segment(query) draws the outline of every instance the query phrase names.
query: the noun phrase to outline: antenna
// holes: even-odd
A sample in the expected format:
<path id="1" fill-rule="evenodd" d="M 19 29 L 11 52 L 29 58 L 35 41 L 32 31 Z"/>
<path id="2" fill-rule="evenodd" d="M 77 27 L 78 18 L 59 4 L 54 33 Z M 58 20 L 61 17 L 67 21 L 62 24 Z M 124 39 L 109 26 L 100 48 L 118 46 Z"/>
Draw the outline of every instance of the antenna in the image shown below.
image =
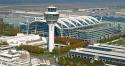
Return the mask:
<path id="1" fill-rule="evenodd" d="M 101 23 L 102 21 L 102 15 L 103 17 L 102 10 L 101 12 L 99 8 L 100 18 Z"/>
<path id="2" fill-rule="evenodd" d="M 54 6 L 54 2 L 55 4 L 54 0 L 49 0 L 49 6 Z"/>

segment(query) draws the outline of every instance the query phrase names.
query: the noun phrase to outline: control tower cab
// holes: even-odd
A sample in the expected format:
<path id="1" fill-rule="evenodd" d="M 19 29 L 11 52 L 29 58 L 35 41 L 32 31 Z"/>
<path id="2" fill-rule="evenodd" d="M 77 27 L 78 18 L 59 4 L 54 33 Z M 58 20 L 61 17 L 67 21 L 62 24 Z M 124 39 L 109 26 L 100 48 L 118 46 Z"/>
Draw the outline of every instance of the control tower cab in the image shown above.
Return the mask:
<path id="1" fill-rule="evenodd" d="M 51 7 L 48 7 L 47 12 L 45 12 L 44 17 L 47 23 L 53 23 L 57 22 L 57 21 L 59 17 L 59 13 L 57 12 L 57 8 L 53 6 L 49 6 Z"/>

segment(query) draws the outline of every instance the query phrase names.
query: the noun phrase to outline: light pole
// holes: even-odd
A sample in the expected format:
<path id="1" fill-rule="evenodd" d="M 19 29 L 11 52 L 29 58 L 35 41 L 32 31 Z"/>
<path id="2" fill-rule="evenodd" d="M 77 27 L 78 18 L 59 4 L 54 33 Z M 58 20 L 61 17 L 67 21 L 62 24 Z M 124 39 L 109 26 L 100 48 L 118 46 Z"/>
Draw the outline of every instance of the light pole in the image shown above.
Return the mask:
<path id="1" fill-rule="evenodd" d="M 29 20 L 30 16 L 25 16 L 27 25 L 27 31 L 26 32 L 28 36 L 29 33 L 29 23 L 30 25 Z"/>
<path id="2" fill-rule="evenodd" d="M 61 23 L 61 29 L 60 32 L 62 38 L 63 36 L 63 25 Z"/>
<path id="3" fill-rule="evenodd" d="M 49 39 L 48 46 L 49 52 L 52 52 L 54 48 L 54 29 L 55 29 L 54 25 L 57 21 L 59 17 L 59 13 L 57 12 L 57 8 L 53 6 L 49 6 L 48 9 L 48 11 L 44 13 L 44 17 L 47 23 L 48 23 L 49 31 Z"/>
<path id="4" fill-rule="evenodd" d="M 29 20 L 28 16 L 26 19 L 27 25 L 27 36 L 29 33 L 29 22 L 28 18 Z"/>

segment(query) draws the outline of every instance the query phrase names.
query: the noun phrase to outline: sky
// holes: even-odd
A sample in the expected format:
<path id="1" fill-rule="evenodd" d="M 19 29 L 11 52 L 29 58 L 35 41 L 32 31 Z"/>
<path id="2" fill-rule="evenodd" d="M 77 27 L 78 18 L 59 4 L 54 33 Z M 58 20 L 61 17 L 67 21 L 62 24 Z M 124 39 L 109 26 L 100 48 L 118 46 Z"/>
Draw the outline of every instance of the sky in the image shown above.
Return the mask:
<path id="1" fill-rule="evenodd" d="M 80 4 L 87 5 L 85 4 L 92 5 L 100 5 L 98 6 L 103 5 L 125 5 L 125 0 L 0 0 L 0 4 L 39 4 L 52 3 L 62 3 L 67 4 L 68 3 L 72 4 L 77 3 L 75 4 Z"/>

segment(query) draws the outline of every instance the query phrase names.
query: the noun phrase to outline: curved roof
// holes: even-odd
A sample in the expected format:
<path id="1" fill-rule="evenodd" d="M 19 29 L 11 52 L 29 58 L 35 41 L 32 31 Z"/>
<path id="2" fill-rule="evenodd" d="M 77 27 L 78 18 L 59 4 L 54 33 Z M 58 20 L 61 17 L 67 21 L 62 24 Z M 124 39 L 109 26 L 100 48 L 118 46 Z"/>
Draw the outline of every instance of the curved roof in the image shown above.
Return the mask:
<path id="1" fill-rule="evenodd" d="M 63 29 L 79 28 L 80 27 L 88 26 L 88 25 L 95 25 L 96 24 L 102 23 L 99 21 L 97 19 L 91 16 L 78 16 L 78 17 L 59 18 L 58 21 L 55 23 L 55 26 L 60 29 L 64 28 Z M 46 21 L 42 21 L 42 22 L 46 22 Z M 41 22 L 41 21 L 40 21 Z"/>
<path id="2" fill-rule="evenodd" d="M 75 28 L 82 27 L 90 25 L 92 25 L 97 24 L 102 22 L 99 21 L 95 18 L 91 16 L 80 16 L 78 17 L 74 17 L 64 18 L 60 18 L 56 24 L 54 25 L 60 29 L 63 28 Z"/>

